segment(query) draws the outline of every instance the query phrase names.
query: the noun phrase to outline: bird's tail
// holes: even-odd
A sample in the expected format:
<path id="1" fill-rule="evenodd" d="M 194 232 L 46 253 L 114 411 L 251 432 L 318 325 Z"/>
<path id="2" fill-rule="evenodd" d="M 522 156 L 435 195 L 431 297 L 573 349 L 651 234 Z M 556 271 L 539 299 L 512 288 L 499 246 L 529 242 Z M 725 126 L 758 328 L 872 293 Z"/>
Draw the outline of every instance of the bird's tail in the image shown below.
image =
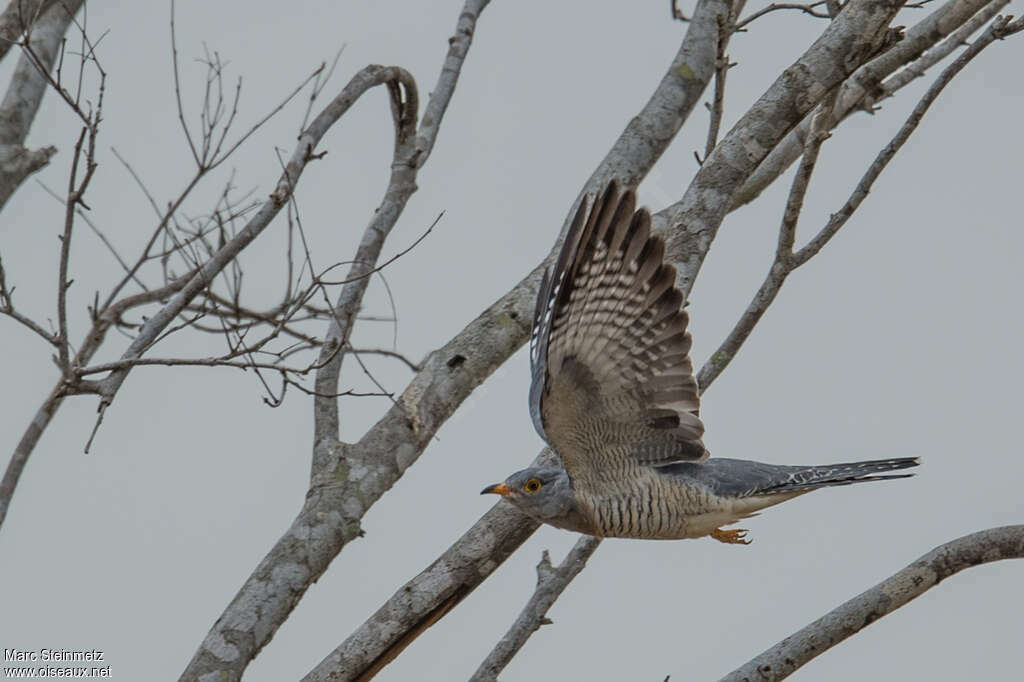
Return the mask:
<path id="1" fill-rule="evenodd" d="M 804 467 L 794 467 L 787 477 L 773 481 L 769 484 L 756 490 L 758 494 L 786 493 L 804 492 L 824 487 L 846 485 L 856 483 L 910 477 L 914 474 L 896 474 L 878 475 L 884 472 L 894 471 L 919 466 L 920 460 L 916 457 L 911 457 Z"/>

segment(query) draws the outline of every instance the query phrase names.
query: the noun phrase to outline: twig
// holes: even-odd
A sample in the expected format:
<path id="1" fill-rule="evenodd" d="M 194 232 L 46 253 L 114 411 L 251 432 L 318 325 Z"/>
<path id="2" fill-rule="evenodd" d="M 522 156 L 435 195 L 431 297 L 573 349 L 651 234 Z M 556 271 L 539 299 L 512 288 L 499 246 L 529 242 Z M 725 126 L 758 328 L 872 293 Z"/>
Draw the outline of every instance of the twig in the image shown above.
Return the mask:
<path id="1" fill-rule="evenodd" d="M 545 615 L 567 586 L 585 566 L 587 561 L 600 545 L 601 538 L 583 535 L 575 544 L 561 564 L 556 568 L 552 567 L 547 549 L 543 552 L 541 560 L 537 567 L 537 585 L 533 594 L 514 623 L 470 678 L 470 682 L 489 682 L 497 680 L 497 675 L 504 669 L 533 633 L 543 625 L 552 623 Z"/>
<path id="2" fill-rule="evenodd" d="M 670 0 L 670 12 L 673 19 L 683 22 L 687 22 L 692 21 L 678 8 L 678 0 Z"/>
<path id="3" fill-rule="evenodd" d="M 735 27 L 738 32 L 757 19 L 769 13 L 781 10 L 796 10 L 817 18 L 830 18 L 830 12 L 819 12 L 817 8 L 827 5 L 827 0 L 820 0 L 809 4 L 791 3 L 772 3 L 737 22 Z"/>
<path id="4" fill-rule="evenodd" d="M 61 370 L 66 375 L 70 372 L 66 304 L 67 289 L 71 286 L 67 278 L 72 234 L 76 204 L 81 196 L 76 185 L 77 174 L 82 155 L 82 147 L 89 132 L 88 128 L 83 128 L 75 145 L 69 179 L 65 213 L 64 230 L 60 238 L 61 242 L 58 273 L 57 299 L 58 327 L 57 343 Z M 86 175 L 91 176 L 91 167 Z M 82 183 L 89 182 L 87 177 Z"/>
<path id="5" fill-rule="evenodd" d="M 357 355 L 365 354 L 374 355 L 379 355 L 396 359 L 400 361 L 413 371 L 419 371 L 422 369 L 421 365 L 413 362 L 403 355 L 395 351 L 384 349 L 365 349 L 353 348 L 348 351 Z"/>
<path id="6" fill-rule="evenodd" d="M 197 167 L 201 168 L 203 165 L 185 118 L 180 83 L 180 70 L 178 60 L 178 55 L 175 18 L 176 14 L 176 0 L 171 0 L 170 23 L 172 60 L 175 98 L 179 122 L 181 126 L 190 150 Z"/>
<path id="7" fill-rule="evenodd" d="M 6 274 L 3 266 L 2 259 L 0 259 L 0 314 L 7 315 L 41 337 L 54 347 L 59 347 L 59 340 L 56 335 L 49 332 L 40 325 L 30 318 L 18 312 L 14 307 L 12 299 L 13 289 L 8 289 L 6 281 Z"/>
<path id="8" fill-rule="evenodd" d="M 949 577 L 965 569 L 999 560 L 1024 558 L 1024 525 L 994 528 L 967 535 L 937 547 L 892 576 L 843 604 L 780 642 L 722 678 L 722 682 L 773 682 L 785 678 L 811 660 L 864 628 L 905 605 Z"/>
<path id="9" fill-rule="evenodd" d="M 775 256 L 766 278 L 743 314 L 727 337 L 700 370 L 697 377 L 698 385 L 703 389 L 710 385 L 729 364 L 774 300 L 789 274 L 797 267 L 793 251 L 798 219 L 821 146 L 828 136 L 825 122 L 831 102 L 826 100 L 818 109 L 812 120 L 810 136 L 806 143 L 800 166 L 795 174 L 780 227 Z"/>
<path id="10" fill-rule="evenodd" d="M 717 144 L 719 131 L 724 110 L 724 97 L 727 73 L 734 64 L 730 63 L 726 50 L 730 37 L 737 29 L 735 22 L 735 10 L 731 9 L 725 16 L 719 16 L 719 36 L 716 55 L 713 103 L 709 107 L 711 114 L 703 159 L 707 159 Z M 702 159 L 698 159 L 698 163 L 702 163 Z"/>

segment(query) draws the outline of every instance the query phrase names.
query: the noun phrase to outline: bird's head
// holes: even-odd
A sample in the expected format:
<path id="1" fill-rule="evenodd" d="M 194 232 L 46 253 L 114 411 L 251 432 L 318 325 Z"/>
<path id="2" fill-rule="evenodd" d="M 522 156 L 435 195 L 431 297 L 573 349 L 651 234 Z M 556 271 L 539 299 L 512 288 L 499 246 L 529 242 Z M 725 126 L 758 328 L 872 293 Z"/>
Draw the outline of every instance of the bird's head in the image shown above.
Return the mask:
<path id="1" fill-rule="evenodd" d="M 568 475 L 564 469 L 553 467 L 534 467 L 517 472 L 510 476 L 503 482 L 486 487 L 480 494 L 497 494 L 510 501 L 523 512 L 537 520 L 558 527 L 581 532 L 587 532 L 583 526 L 583 520 L 578 511 L 574 493 Z"/>

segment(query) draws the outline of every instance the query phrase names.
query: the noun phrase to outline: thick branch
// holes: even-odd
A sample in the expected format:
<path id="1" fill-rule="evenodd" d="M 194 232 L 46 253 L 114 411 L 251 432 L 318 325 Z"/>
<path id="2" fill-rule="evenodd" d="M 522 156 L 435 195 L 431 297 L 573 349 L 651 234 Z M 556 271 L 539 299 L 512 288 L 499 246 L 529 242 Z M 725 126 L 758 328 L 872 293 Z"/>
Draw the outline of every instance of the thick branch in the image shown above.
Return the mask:
<path id="1" fill-rule="evenodd" d="M 1024 558 L 1024 524 L 990 529 L 962 537 L 938 547 L 884 581 L 843 604 L 722 678 L 722 682 L 769 682 L 783 679 L 817 656 L 886 615 L 898 609 L 949 577 L 967 568 L 1005 559 Z"/>
<path id="2" fill-rule="evenodd" d="M 677 282 L 684 293 L 688 293 L 731 202 L 732 197 L 766 156 L 804 116 L 829 93 L 875 53 L 888 34 L 888 24 L 903 4 L 901 0 L 851 0 L 805 53 L 787 69 L 725 136 L 699 170 L 681 200 L 654 215 L 654 225 L 660 229 L 673 228 L 667 236 L 667 256 L 679 269 Z"/>
<path id="3" fill-rule="evenodd" d="M 1008 0 L 950 0 L 908 30 L 904 38 L 891 48 L 862 67 L 842 85 L 831 114 L 828 129 L 830 130 L 859 108 L 865 106 L 865 100 L 878 90 L 881 81 L 903 65 L 918 59 L 923 53 L 968 21 L 971 17 L 990 4 L 1005 5 Z M 730 211 L 751 202 L 801 155 L 810 127 L 810 119 L 804 119 L 771 151 L 732 199 Z"/>

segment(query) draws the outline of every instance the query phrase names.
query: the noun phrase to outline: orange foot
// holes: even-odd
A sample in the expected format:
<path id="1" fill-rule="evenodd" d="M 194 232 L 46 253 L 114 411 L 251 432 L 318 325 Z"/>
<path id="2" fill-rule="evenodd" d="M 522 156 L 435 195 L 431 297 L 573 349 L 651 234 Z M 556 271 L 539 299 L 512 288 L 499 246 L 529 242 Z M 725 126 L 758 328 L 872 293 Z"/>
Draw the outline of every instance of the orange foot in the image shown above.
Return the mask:
<path id="1" fill-rule="evenodd" d="M 747 545 L 751 543 L 751 540 L 746 539 L 747 529 L 732 529 L 728 530 L 720 529 L 716 529 L 710 533 L 710 536 L 720 542 L 728 544 L 738 544 Z"/>

